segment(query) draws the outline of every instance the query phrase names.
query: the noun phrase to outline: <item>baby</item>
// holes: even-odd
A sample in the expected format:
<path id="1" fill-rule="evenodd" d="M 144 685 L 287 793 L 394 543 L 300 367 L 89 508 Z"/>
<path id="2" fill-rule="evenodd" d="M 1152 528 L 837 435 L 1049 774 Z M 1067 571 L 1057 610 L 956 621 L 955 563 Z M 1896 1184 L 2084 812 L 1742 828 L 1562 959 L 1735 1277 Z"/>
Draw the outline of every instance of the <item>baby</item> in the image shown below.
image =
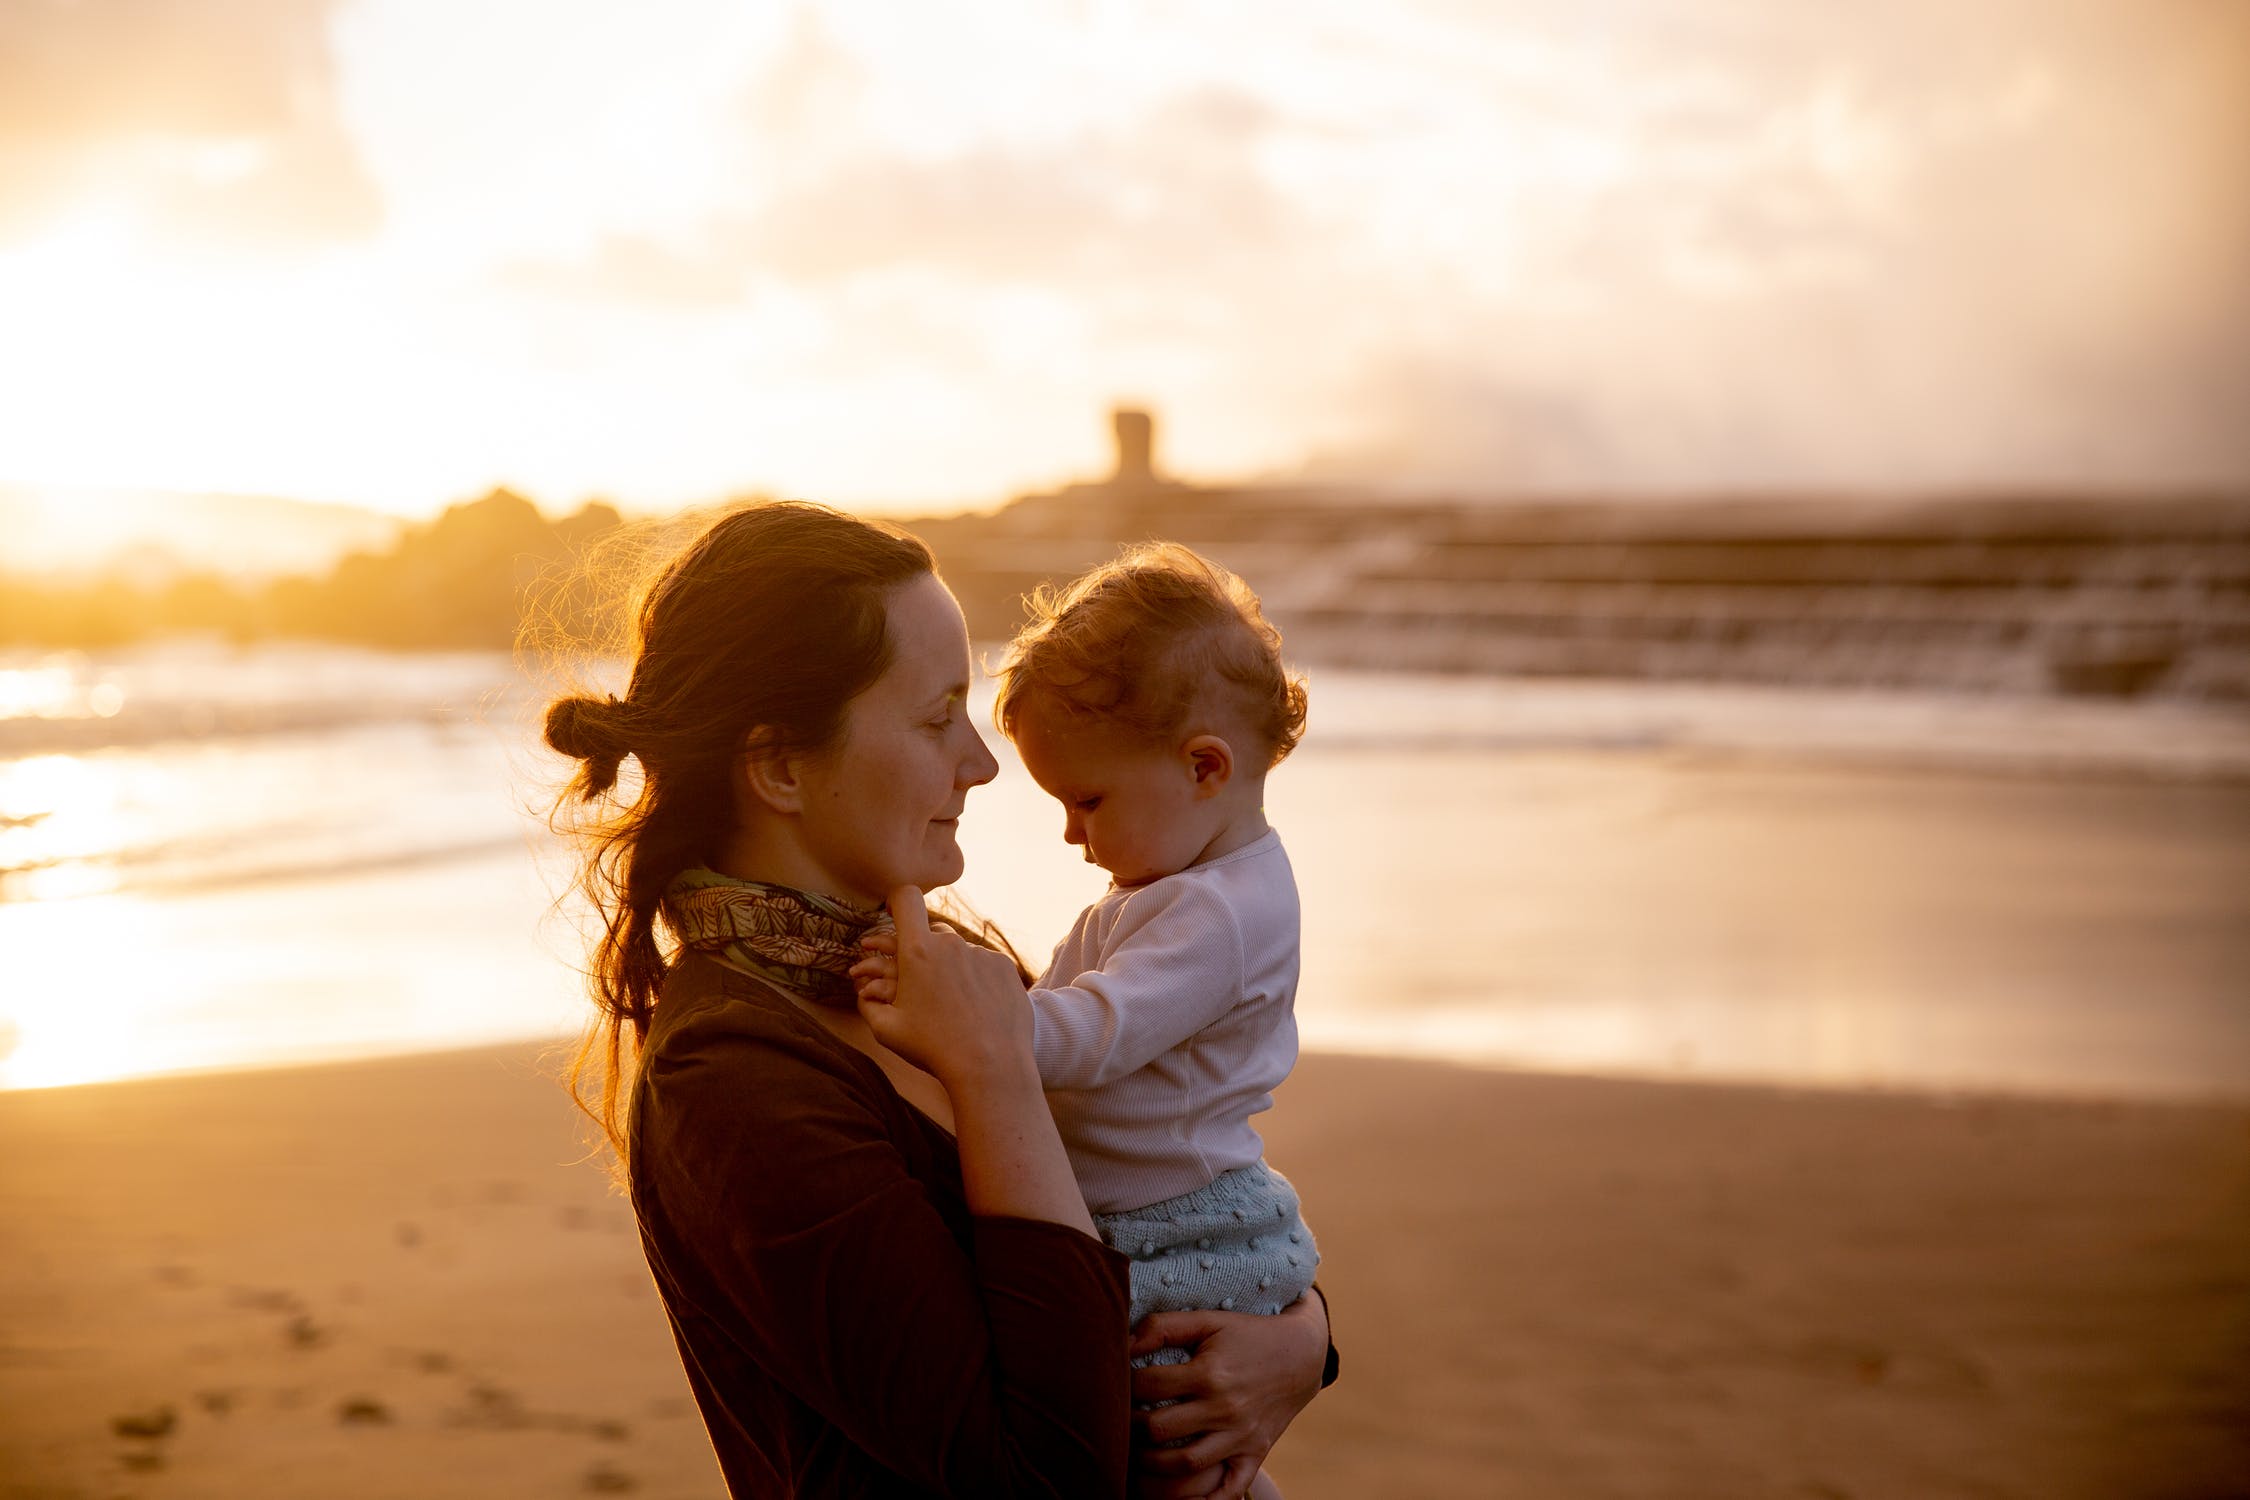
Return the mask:
<path id="1" fill-rule="evenodd" d="M 1038 1066 L 1078 1183 L 1106 1243 L 1131 1258 L 1132 1317 L 1188 1308 L 1277 1314 L 1308 1290 L 1319 1258 L 1290 1183 L 1263 1162 L 1261 1138 L 1250 1123 L 1295 1063 L 1300 914 L 1290 862 L 1262 810 L 1265 775 L 1295 747 L 1305 725 L 1306 691 L 1281 663 L 1279 636 L 1242 580 L 1178 544 L 1137 547 L 1056 594 L 1042 588 L 1001 669 L 996 716 L 1034 780 L 1065 809 L 1064 837 L 1114 878 L 1110 890 L 1081 913 L 1029 994 Z M 1167 1348 L 1143 1363 L 1185 1360 L 1185 1351 Z M 1262 1474 L 1255 1495 L 1279 1495 Z"/>
<path id="2" fill-rule="evenodd" d="M 1260 1137 L 1250 1123 L 1294 1064 L 1297 1048 L 1293 1004 L 1299 969 L 1299 905 L 1290 863 L 1262 808 L 1265 777 L 1302 736 L 1307 698 L 1280 661 L 1280 639 L 1243 581 L 1182 545 L 1138 547 L 1053 595 L 1043 589 L 1001 669 L 996 716 L 1035 781 L 1065 809 L 1064 838 L 1112 876 L 1111 890 L 1079 916 L 1031 992 L 1036 1060 L 1078 1182 L 1106 1242 L 1132 1259 L 1133 1314 L 1200 1308 L 1276 1314 L 1308 1289 L 1318 1257 L 1289 1182 L 1264 1164 Z"/>

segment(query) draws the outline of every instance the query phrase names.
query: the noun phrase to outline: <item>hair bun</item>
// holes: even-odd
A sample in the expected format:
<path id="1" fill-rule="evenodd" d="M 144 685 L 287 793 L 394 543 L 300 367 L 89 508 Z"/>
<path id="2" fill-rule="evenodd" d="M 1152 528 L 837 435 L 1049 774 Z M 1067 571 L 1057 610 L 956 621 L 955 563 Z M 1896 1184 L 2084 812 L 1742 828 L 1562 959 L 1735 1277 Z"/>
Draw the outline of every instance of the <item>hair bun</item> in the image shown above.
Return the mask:
<path id="1" fill-rule="evenodd" d="M 557 752 L 586 763 L 585 775 L 588 795 L 600 793 L 615 781 L 619 763 L 630 750 L 623 721 L 625 706 L 613 697 L 572 696 L 558 699 L 548 707 L 544 730 L 545 742 Z"/>

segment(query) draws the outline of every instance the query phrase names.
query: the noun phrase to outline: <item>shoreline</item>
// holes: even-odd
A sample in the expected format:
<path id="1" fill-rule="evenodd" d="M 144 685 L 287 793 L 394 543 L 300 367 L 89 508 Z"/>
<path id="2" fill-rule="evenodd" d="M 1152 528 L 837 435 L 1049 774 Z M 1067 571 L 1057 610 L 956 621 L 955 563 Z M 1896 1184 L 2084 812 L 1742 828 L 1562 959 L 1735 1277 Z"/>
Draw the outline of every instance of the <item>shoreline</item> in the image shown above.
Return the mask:
<path id="1" fill-rule="evenodd" d="M 1991 1105 L 2250 1111 L 2250 1083 L 2234 1090 L 2139 1092 L 1982 1084 L 1854 1083 L 1760 1075 L 1563 1066 L 1429 1048 L 1363 1048 L 1312 1040 L 1301 1047 L 1301 1057 L 1448 1068 L 1497 1077 L 1730 1091 L 1791 1097 L 1846 1097 L 1922 1103 L 1941 1108 Z M 579 1042 L 576 1033 L 453 1042 L 305 1057 L 251 1060 L 52 1084 L 0 1085 L 0 1101 L 25 1095 L 393 1064 L 454 1057 L 537 1058 L 559 1093 L 563 1091 L 562 1073 Z"/>
<path id="2" fill-rule="evenodd" d="M 1272 1464 L 1292 1500 L 1360 1496 L 2038 1496 L 2042 1500 L 2221 1495 L 2250 1465 L 2250 1105 L 1979 1099 L 1558 1075 L 1310 1052 L 1261 1125 L 1321 1241 L 1344 1377 L 1291 1428 Z M 0 1093 L 0 1248 L 0 1498 L 593 1493 L 714 1500 L 718 1479 L 632 1229 L 538 1043 Z"/>

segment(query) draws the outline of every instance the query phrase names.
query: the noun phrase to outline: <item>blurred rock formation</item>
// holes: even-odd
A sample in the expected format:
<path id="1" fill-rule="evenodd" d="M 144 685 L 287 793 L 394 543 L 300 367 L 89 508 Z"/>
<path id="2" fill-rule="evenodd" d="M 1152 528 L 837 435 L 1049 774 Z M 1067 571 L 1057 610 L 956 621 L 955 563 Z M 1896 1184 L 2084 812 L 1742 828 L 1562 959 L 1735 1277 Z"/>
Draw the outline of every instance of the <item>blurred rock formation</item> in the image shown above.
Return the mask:
<path id="1" fill-rule="evenodd" d="M 1002 641 L 1022 617 L 1021 597 L 1042 582 L 1062 582 L 1133 541 L 1165 537 L 1203 550 L 1253 582 L 1298 661 L 1424 671 L 2126 696 L 2250 703 L 2250 496 L 1977 496 L 1888 501 L 1836 496 L 1742 499 L 1401 500 L 1356 490 L 1285 485 L 1197 486 L 1161 474 L 1152 414 L 1125 406 L 1111 413 L 1116 461 L 1109 478 L 1021 498 L 993 513 L 907 520 L 934 548 L 979 640 Z M 499 489 L 406 532 L 388 550 L 353 553 L 326 575 L 257 586 L 210 575 L 58 585 L 0 576 L 0 643 L 104 644 L 172 630 L 308 637 L 402 648 L 500 648 L 515 642 L 528 614 L 536 641 L 599 639 L 620 617 L 614 571 L 587 570 L 579 560 L 622 525 L 616 510 L 598 502 L 552 522 L 523 497 Z"/>

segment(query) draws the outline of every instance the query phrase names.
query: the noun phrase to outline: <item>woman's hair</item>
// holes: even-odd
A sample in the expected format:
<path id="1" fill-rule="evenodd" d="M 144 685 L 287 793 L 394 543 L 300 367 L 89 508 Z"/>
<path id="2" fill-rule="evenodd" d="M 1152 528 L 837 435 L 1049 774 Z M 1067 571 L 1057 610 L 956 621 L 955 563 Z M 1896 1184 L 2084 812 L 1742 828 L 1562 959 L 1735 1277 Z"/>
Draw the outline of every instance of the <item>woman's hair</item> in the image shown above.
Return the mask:
<path id="1" fill-rule="evenodd" d="M 1177 543 L 1148 543 L 1130 549 L 1059 591 L 1043 584 L 1026 602 L 1030 618 L 1016 635 L 1000 668 L 995 720 L 1012 738 L 1024 707 L 1034 699 L 1116 727 L 1147 743 L 1171 742 L 1197 715 L 1224 713 L 1242 722 L 1261 743 L 1264 771 L 1288 756 L 1303 734 L 1308 704 L 1303 680 L 1283 665 L 1280 632 L 1265 619 L 1257 596 L 1240 577 Z"/>
<path id="2" fill-rule="evenodd" d="M 557 804 L 556 821 L 574 823 L 586 847 L 577 885 L 601 920 L 589 978 L 598 1012 L 568 1073 L 571 1091 L 623 1158 L 629 1149 L 619 1111 L 669 965 L 670 933 L 661 929 L 663 895 L 681 871 L 716 860 L 734 825 L 733 769 L 751 736 L 780 753 L 819 753 L 836 743 L 850 701 L 879 678 L 891 662 L 886 607 L 891 590 L 935 569 L 925 544 L 903 531 L 806 502 L 758 502 L 723 514 L 656 573 L 634 605 L 627 648 L 631 674 L 625 695 L 559 697 L 546 709 L 545 740 L 551 748 L 580 762 Z M 638 782 L 620 790 L 620 765 L 629 756 L 640 765 Z M 605 804 L 592 818 L 566 817 L 572 805 Z M 599 1062 L 599 1093 L 590 1102 L 583 1084 Z"/>

